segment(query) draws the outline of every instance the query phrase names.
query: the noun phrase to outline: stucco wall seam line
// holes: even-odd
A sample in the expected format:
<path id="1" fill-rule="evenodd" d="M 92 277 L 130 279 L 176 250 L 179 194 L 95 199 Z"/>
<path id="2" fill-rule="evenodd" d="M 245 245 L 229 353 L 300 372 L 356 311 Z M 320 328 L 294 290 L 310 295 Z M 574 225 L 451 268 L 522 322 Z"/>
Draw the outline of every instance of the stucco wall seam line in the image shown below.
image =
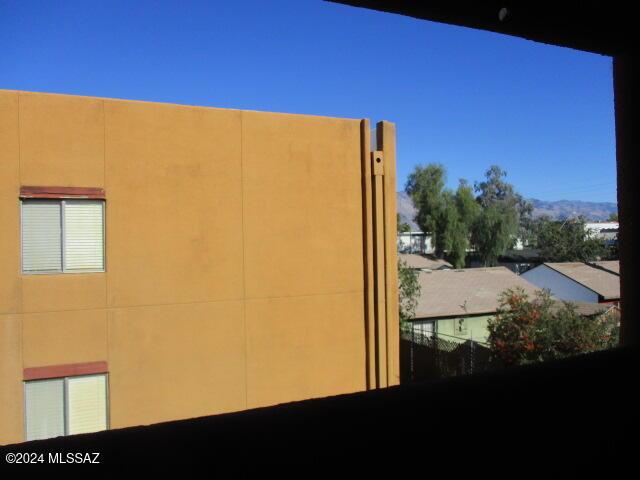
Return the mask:
<path id="1" fill-rule="evenodd" d="M 105 278 L 105 300 L 104 298 L 106 313 L 105 331 L 106 355 L 107 364 L 111 360 L 110 355 L 111 350 L 110 339 L 110 329 L 111 317 L 109 309 L 109 305 L 108 284 L 109 280 L 108 269 L 108 256 L 109 250 L 107 233 L 108 219 L 108 208 L 105 201 L 104 210 L 104 218 L 103 222 L 104 234 L 104 256 Z M 107 190 L 107 176 L 106 153 L 107 148 L 106 135 L 107 122 L 106 113 L 105 100 L 102 100 L 103 126 L 103 186 L 105 193 Z M 108 388 L 106 392 L 111 392 Z"/>
<path id="2" fill-rule="evenodd" d="M 22 183 L 21 174 L 21 163 L 22 159 L 21 152 L 21 126 L 20 103 L 21 95 L 17 92 L 17 118 L 18 150 L 18 165 L 17 172 L 18 186 Z M 24 322 L 21 316 L 18 317 L 20 324 L 20 336 L 19 340 L 20 344 L 19 350 L 21 357 L 20 361 L 23 371 L 25 367 L 24 342 Z M 21 209 L 21 204 L 19 200 L 16 205 L 19 210 L 19 215 L 18 217 L 19 223 L 16 235 L 19 235 L 18 241 L 20 260 L 20 269 L 22 269 L 22 245 L 21 230 L 22 226 Z M 23 313 L 23 281 L 21 276 L 18 283 L 19 295 L 17 307 L 17 313 Z M 26 434 L 23 429 L 23 438 L 26 438 Z M 24 397 L 20 403 L 24 404 Z"/>
<path id="3" fill-rule="evenodd" d="M 19 313 L 27 315 L 54 313 L 67 312 L 90 311 L 111 311 L 123 309 L 176 306 L 187 305 L 210 304 L 229 302 L 244 302 L 254 300 L 274 300 L 283 299 L 306 298 L 326 296 L 335 296 L 357 294 L 364 294 L 364 290 L 356 290 L 354 291 L 332 292 L 328 293 L 310 294 L 300 295 L 278 296 L 262 297 L 240 298 L 205 301 L 183 302 L 131 305 L 127 305 L 103 307 L 95 307 L 76 309 L 48 310 L 23 312 Z"/>
<path id="4" fill-rule="evenodd" d="M 364 294 L 364 289 L 359 289 L 357 290 L 347 291 L 331 292 L 312 294 L 285 295 L 282 296 L 250 297 L 245 298 L 245 300 L 264 300 L 275 299 L 298 298 L 305 298 L 323 296 L 332 296 L 354 294 Z"/>
<path id="5" fill-rule="evenodd" d="M 18 178 L 18 186 L 22 184 L 21 173 L 21 126 L 20 103 L 21 94 L 17 92 L 17 115 L 18 149 Z M 20 223 L 19 223 L 16 235 L 18 235 L 20 262 L 20 271 L 22 268 L 22 235 L 21 231 L 22 227 L 21 206 L 21 202 L 17 201 L 17 206 L 19 213 L 18 219 Z M 17 314 L 23 312 L 23 280 L 21 277 L 18 283 L 18 301 L 16 307 Z"/>
<path id="6" fill-rule="evenodd" d="M 21 131 L 20 105 L 20 94 L 17 94 L 17 107 L 18 105 L 17 111 L 18 141 L 18 181 L 20 185 L 22 183 L 21 178 L 21 146 L 20 142 Z"/>
<path id="7" fill-rule="evenodd" d="M 106 119 L 105 100 L 102 101 L 103 125 L 103 189 L 105 193 L 105 199 L 106 201 L 107 183 L 107 177 L 106 154 L 107 145 L 106 138 Z M 108 207 L 105 200 L 104 211 L 104 235 L 105 239 L 104 246 L 104 261 L 105 273 L 108 271 L 108 258 L 109 248 L 107 240 L 108 212 Z M 108 306 L 109 302 L 108 289 L 109 276 L 107 273 L 105 276 L 105 306 Z"/>
<path id="8" fill-rule="evenodd" d="M 242 293 L 243 297 L 242 306 L 242 312 L 244 335 L 244 375 L 245 397 L 245 408 L 248 408 L 248 346 L 246 314 L 246 276 L 245 253 L 245 216 L 244 193 L 244 167 L 243 144 L 244 138 L 243 134 L 244 130 L 244 116 L 242 110 L 240 113 L 240 183 L 241 205 L 241 226 L 242 236 L 241 240 L 242 246 Z"/>
<path id="9" fill-rule="evenodd" d="M 107 172 L 106 165 L 106 122 L 105 103 L 103 99 L 102 104 L 103 126 L 103 182 L 104 190 L 107 191 L 106 180 L 106 170 Z"/>
<path id="10" fill-rule="evenodd" d="M 47 310 L 23 312 L 23 315 L 31 315 L 70 312 L 95 311 L 112 311 L 117 310 L 139 308 L 164 307 L 190 305 L 213 304 L 228 302 L 239 302 L 244 300 L 240 298 L 238 299 L 229 299 L 209 301 L 182 302 L 172 303 L 145 304 L 137 305 L 110 306 L 106 307 L 94 307 L 75 309 Z"/>

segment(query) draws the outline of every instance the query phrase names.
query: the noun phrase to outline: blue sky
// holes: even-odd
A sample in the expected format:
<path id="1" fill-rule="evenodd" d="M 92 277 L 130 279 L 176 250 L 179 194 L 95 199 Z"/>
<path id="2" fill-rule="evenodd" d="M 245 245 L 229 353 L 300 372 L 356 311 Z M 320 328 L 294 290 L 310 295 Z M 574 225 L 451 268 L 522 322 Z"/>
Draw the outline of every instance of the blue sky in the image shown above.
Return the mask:
<path id="1" fill-rule="evenodd" d="M 441 162 L 447 167 L 450 187 L 456 187 L 458 179 L 479 180 L 488 166 L 496 163 L 508 171 L 508 178 L 526 197 L 616 202 L 612 59 L 603 56 L 539 44 L 515 38 L 318 1 L 133 1 L 0 1 L 0 88 L 145 100 L 233 108 L 390 120 L 398 125 L 398 188 L 402 190 L 407 175 L 417 163 Z"/>

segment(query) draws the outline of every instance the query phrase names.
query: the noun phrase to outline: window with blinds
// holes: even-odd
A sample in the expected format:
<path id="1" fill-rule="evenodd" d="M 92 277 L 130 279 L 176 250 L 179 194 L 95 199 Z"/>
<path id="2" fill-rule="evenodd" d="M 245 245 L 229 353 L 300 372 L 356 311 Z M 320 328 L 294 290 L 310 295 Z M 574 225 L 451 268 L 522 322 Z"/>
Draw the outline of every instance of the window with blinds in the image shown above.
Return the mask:
<path id="1" fill-rule="evenodd" d="M 75 377 L 67 379 L 68 407 L 68 434 L 89 433 L 107 429 L 106 400 L 106 375 L 94 375 L 92 376 Z"/>
<path id="2" fill-rule="evenodd" d="M 107 419 L 107 374 L 83 376 L 31 381 L 25 382 L 25 407 L 26 441 L 32 440 L 50 438 L 58 436 L 100 431 L 108 428 Z"/>
<path id="3" fill-rule="evenodd" d="M 61 202 L 51 201 L 33 200 L 31 201 L 23 201 L 22 206 L 22 266 L 24 272 L 56 272 L 61 270 L 62 258 L 62 251 Z"/>
<path id="4" fill-rule="evenodd" d="M 27 273 L 64 273 L 105 271 L 104 254 L 104 200 L 81 200 L 22 200 L 22 272 Z"/>
<path id="5" fill-rule="evenodd" d="M 64 403 L 64 379 L 54 379 L 52 380 L 46 380 L 26 382 L 25 389 L 26 440 L 33 440 L 49 438 L 65 435 Z"/>

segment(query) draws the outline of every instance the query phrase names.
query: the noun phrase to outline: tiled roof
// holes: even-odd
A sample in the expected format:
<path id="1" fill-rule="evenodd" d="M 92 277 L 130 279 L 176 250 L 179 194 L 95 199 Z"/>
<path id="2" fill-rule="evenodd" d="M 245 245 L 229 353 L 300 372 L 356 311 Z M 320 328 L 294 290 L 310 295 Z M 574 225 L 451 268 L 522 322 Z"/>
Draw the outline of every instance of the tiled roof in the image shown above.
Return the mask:
<path id="1" fill-rule="evenodd" d="M 537 288 L 526 280 L 504 267 L 493 267 L 491 268 L 473 268 L 456 270 L 450 269 L 427 272 L 421 271 L 418 278 L 421 288 L 421 292 L 416 310 L 415 319 L 472 314 L 489 314 L 495 312 L 500 304 L 498 297 L 506 289 L 520 287 L 533 298 Z"/>
<path id="2" fill-rule="evenodd" d="M 566 302 L 564 301 L 557 301 L 555 305 L 556 309 L 561 307 L 565 303 L 571 303 L 575 305 L 577 313 L 583 316 L 592 316 L 597 314 L 606 312 L 616 307 L 612 304 L 600 303 L 596 303 L 577 301 Z"/>
<path id="3" fill-rule="evenodd" d="M 619 261 L 615 260 L 617 261 L 601 261 L 591 262 L 594 264 L 603 269 L 610 271 L 619 275 L 620 271 L 619 265 Z"/>
<path id="4" fill-rule="evenodd" d="M 603 269 L 594 267 L 581 262 L 564 262 L 562 263 L 545 263 L 546 266 L 564 275 L 588 288 L 607 300 L 616 299 L 620 298 L 620 280 L 619 275 Z"/>
<path id="5" fill-rule="evenodd" d="M 437 270 L 443 268 L 452 268 L 452 265 L 448 262 L 442 259 L 438 259 L 434 257 L 427 256 L 416 254 L 398 254 L 399 258 L 407 263 L 407 267 L 418 269 L 426 269 Z"/>

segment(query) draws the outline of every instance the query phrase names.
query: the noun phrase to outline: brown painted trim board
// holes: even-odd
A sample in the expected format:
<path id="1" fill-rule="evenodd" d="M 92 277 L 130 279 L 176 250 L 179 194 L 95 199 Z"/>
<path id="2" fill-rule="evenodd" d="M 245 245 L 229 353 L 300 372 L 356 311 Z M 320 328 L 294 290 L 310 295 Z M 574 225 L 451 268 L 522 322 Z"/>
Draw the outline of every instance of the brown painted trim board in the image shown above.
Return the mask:
<path id="1" fill-rule="evenodd" d="M 23 379 L 26 381 L 33 380 L 37 380 L 94 374 L 108 373 L 108 365 L 106 361 L 98 361 L 96 362 L 90 362 L 61 365 L 55 365 L 39 367 L 25 368 L 23 372 Z"/>
<path id="2" fill-rule="evenodd" d="M 106 199 L 105 190 L 101 188 L 89 187 L 70 187 L 48 186 L 21 186 L 20 191 L 20 198 L 78 198 L 101 199 Z"/>

